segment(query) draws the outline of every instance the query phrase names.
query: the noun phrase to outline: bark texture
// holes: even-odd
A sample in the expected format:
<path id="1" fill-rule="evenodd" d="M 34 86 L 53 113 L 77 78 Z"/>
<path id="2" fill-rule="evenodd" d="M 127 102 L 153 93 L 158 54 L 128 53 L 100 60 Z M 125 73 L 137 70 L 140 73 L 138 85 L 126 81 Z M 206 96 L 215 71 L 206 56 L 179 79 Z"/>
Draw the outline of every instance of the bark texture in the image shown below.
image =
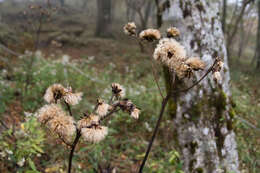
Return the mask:
<path id="1" fill-rule="evenodd" d="M 224 42 L 224 38 L 219 14 L 216 1 L 208 0 L 174 0 L 172 4 L 176 14 L 177 20 L 175 24 L 181 31 L 181 42 L 185 47 L 189 56 L 199 56 L 207 64 L 207 68 L 213 64 L 214 60 L 217 56 L 224 58 L 225 65 L 222 74 L 223 79 L 221 84 L 216 84 L 212 79 L 211 74 L 198 86 L 187 93 L 178 95 L 176 101 L 175 105 L 170 105 L 176 108 L 176 114 L 174 118 L 174 126 L 176 133 L 176 144 L 181 154 L 183 163 L 183 168 L 185 173 L 193 173 L 195 172 L 202 173 L 240 172 L 238 159 L 237 146 L 235 139 L 235 135 L 232 126 L 233 117 L 234 115 L 232 107 L 230 105 L 230 96 L 229 83 L 230 77 L 227 58 L 226 48 Z M 190 82 L 180 83 L 174 83 L 183 87 L 184 85 L 190 86 Z M 195 74 L 198 80 L 203 74 L 203 72 Z"/>

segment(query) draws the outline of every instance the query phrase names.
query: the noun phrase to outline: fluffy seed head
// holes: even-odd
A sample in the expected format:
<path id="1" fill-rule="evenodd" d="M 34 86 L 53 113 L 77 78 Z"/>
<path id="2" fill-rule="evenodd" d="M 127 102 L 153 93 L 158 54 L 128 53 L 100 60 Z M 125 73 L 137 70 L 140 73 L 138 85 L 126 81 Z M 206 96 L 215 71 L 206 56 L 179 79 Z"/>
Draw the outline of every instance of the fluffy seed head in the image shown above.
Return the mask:
<path id="1" fill-rule="evenodd" d="M 47 88 L 45 95 L 44 94 L 44 99 L 49 103 L 57 103 L 58 100 L 63 99 L 64 99 L 65 102 L 71 105 L 75 105 L 79 103 L 82 97 L 82 93 L 72 93 L 72 88 L 70 87 L 66 88 L 64 87 L 60 84 L 54 84 Z"/>
<path id="2" fill-rule="evenodd" d="M 150 41 L 151 42 L 155 40 L 159 40 L 161 37 L 160 31 L 156 29 L 145 29 L 147 30 L 143 30 L 139 35 L 139 39 L 140 38 L 144 40 Z"/>
<path id="3" fill-rule="evenodd" d="M 131 113 L 131 117 L 136 118 L 134 119 L 138 119 L 139 118 L 140 110 L 136 108 L 135 107 Z"/>
<path id="4" fill-rule="evenodd" d="M 90 142 L 96 143 L 101 141 L 102 140 L 106 137 L 108 133 L 108 129 L 107 127 L 98 125 L 99 126 L 97 126 L 90 128 L 85 128 L 81 129 L 82 135 L 84 140 Z"/>
<path id="5" fill-rule="evenodd" d="M 222 68 L 223 70 L 224 65 L 225 64 L 221 61 L 218 61 L 216 65 L 215 71 L 221 71 Z"/>
<path id="6" fill-rule="evenodd" d="M 213 73 L 213 78 L 215 82 L 220 83 L 221 83 L 222 79 L 222 77 L 219 71 L 217 71 Z"/>
<path id="7" fill-rule="evenodd" d="M 36 116 L 39 122 L 41 122 L 41 123 L 45 124 L 50 120 L 57 116 L 59 116 L 63 114 L 63 111 L 60 106 L 59 106 L 55 104 L 49 104 L 51 105 L 46 105 L 39 109 L 38 114 L 37 112 Z"/>
<path id="8" fill-rule="evenodd" d="M 104 101 L 100 99 L 98 99 L 98 103 L 97 107 L 96 112 L 99 116 L 104 117 L 108 112 L 111 108 L 112 107 L 108 104 L 104 103 Z"/>
<path id="9" fill-rule="evenodd" d="M 170 38 L 163 38 L 165 39 L 161 39 L 159 43 L 158 43 L 153 55 L 153 58 L 157 61 L 161 62 L 163 64 L 174 70 L 179 78 L 181 78 L 183 77 L 183 73 L 185 69 L 187 69 L 189 68 L 185 66 L 184 63 L 186 60 L 186 52 L 183 46 L 178 42 L 174 39 Z"/>
<path id="10" fill-rule="evenodd" d="M 201 60 L 199 59 L 201 58 L 196 57 L 192 57 L 188 59 L 187 59 L 185 63 L 192 68 L 192 70 L 196 71 L 201 70 L 203 70 L 205 67 L 205 63 Z"/>
<path id="11" fill-rule="evenodd" d="M 136 35 L 136 26 L 134 22 L 130 22 L 126 24 L 123 29 L 124 29 L 124 33 L 131 36 L 134 35 Z"/>
<path id="12" fill-rule="evenodd" d="M 111 84 L 112 92 L 117 98 L 121 98 L 125 96 L 125 89 L 120 84 L 116 83 L 113 83 Z"/>
<path id="13" fill-rule="evenodd" d="M 72 93 L 68 92 L 70 93 L 66 93 L 63 98 L 64 98 L 65 102 L 71 105 L 75 105 L 79 103 L 81 101 L 83 93 L 79 92 L 80 93 Z"/>
<path id="14" fill-rule="evenodd" d="M 69 141 L 70 141 L 72 136 L 75 134 L 76 130 L 75 122 L 73 118 L 74 117 L 69 116 L 64 113 L 65 114 L 61 115 L 55 117 L 48 122 L 47 125 L 50 130 L 56 133 L 61 137 Z"/>
<path id="15" fill-rule="evenodd" d="M 171 27 L 167 29 L 167 36 L 168 38 L 175 37 L 179 36 L 180 34 L 180 32 L 178 28 L 174 27 Z"/>
<path id="16" fill-rule="evenodd" d="M 68 92 L 66 88 L 65 88 L 60 84 L 55 84 L 51 85 L 50 87 L 48 87 L 44 96 L 44 98 L 48 103 L 52 103 L 57 102 L 57 100 L 61 99 L 66 93 L 67 92 Z"/>
<path id="17" fill-rule="evenodd" d="M 99 125 L 99 123 L 100 117 L 93 114 L 92 114 L 88 116 L 86 116 L 77 122 L 77 128 L 80 129 L 93 126 L 94 125 Z"/>

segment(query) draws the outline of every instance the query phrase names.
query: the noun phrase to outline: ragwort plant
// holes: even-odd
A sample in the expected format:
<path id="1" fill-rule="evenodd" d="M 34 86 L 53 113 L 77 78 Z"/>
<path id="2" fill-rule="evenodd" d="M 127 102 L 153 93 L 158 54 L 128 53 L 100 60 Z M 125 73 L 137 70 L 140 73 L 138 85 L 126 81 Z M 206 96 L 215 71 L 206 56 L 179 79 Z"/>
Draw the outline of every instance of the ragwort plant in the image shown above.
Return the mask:
<path id="1" fill-rule="evenodd" d="M 102 125 L 103 120 L 107 119 L 120 110 L 129 114 L 132 118 L 138 119 L 140 111 L 129 99 L 125 98 L 125 90 L 120 84 L 116 83 L 111 83 L 111 90 L 112 94 L 110 100 L 107 102 L 101 99 L 97 99 L 97 103 L 92 111 L 83 113 L 83 115 L 79 121 L 75 121 L 73 114 L 72 106 L 77 105 L 81 100 L 83 94 L 80 92 L 76 93 L 72 92 L 72 87 L 64 87 L 60 84 L 54 84 L 49 87 L 46 91 L 44 96 L 44 100 L 49 103 L 38 110 L 36 116 L 39 122 L 47 126 L 50 131 L 57 135 L 62 142 L 70 148 L 70 154 L 68 160 L 68 173 L 70 173 L 72 168 L 72 160 L 74 155 L 74 151 L 82 136 L 84 141 L 92 143 L 97 143 L 103 140 L 107 136 L 108 132 L 108 127 Z M 66 106 L 68 113 L 63 110 L 62 105 Z"/>
<path id="2" fill-rule="evenodd" d="M 187 79 L 193 78 L 195 72 L 198 71 L 205 70 L 205 63 L 198 57 L 187 57 L 185 48 L 175 39 L 180 36 L 180 32 L 177 28 L 173 27 L 168 28 L 166 32 L 166 37 L 163 37 L 159 30 L 155 29 L 147 29 L 142 31 L 138 34 L 136 31 L 136 26 L 134 22 L 130 22 L 125 25 L 123 29 L 125 34 L 134 37 L 140 44 L 145 43 L 152 43 L 158 41 L 155 50 L 154 48 L 153 59 L 168 68 L 170 74 L 172 74 L 173 78 L 171 81 L 167 81 L 170 86 L 170 91 L 164 96 L 154 72 L 154 78 L 162 98 L 161 108 L 157 122 L 147 148 L 146 153 L 141 164 L 139 169 L 139 173 L 142 172 L 151 149 L 153 143 L 157 133 L 167 104 L 171 96 L 181 92 L 187 92 L 194 87 L 200 83 L 206 76 L 212 72 L 214 82 L 221 82 L 222 78 L 220 72 L 224 65 L 220 58 L 216 57 L 215 61 L 202 77 L 189 87 L 182 89 L 173 90 L 173 86 L 176 79 L 177 80 L 185 83 Z M 152 67 L 153 71 L 155 70 L 153 65 Z"/>

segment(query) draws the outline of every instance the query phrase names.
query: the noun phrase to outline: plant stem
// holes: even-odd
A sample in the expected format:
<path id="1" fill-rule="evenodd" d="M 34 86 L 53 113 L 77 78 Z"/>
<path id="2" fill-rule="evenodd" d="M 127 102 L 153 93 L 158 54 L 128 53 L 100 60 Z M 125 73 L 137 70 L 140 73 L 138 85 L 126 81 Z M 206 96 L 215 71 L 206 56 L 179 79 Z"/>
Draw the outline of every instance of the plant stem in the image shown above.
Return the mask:
<path id="1" fill-rule="evenodd" d="M 153 143 L 159 128 L 160 123 L 162 119 L 164 111 L 165 111 L 165 108 L 168 102 L 171 95 L 169 94 L 163 99 L 161 108 L 158 120 L 151 139 L 148 146 L 145 156 L 140 167 L 139 172 L 140 173 L 142 173 L 142 171 L 145 165 L 145 163 L 147 159 L 151 149 Z"/>
<path id="2" fill-rule="evenodd" d="M 156 126 L 153 133 L 151 140 L 150 139 L 149 143 L 145 156 L 139 169 L 139 173 L 142 173 L 144 167 L 149 154 L 153 143 L 159 128 L 160 123 L 162 119 L 165 108 L 168 102 L 170 97 L 177 93 L 183 92 L 187 92 L 194 87 L 200 83 L 213 69 L 216 64 L 217 64 L 218 60 L 217 58 L 212 65 L 207 71 L 199 80 L 189 87 L 181 90 L 171 91 L 167 94 L 167 96 L 163 99 L 161 109 L 158 120 L 157 121 Z"/>
<path id="3" fill-rule="evenodd" d="M 69 112 L 70 116 L 73 116 L 72 113 L 70 105 L 68 103 L 64 101 L 64 102 L 66 105 Z"/>
<path id="4" fill-rule="evenodd" d="M 71 148 L 69 159 L 68 173 L 71 173 L 72 164 L 73 154 L 74 156 L 74 151 L 79 140 L 81 136 L 81 131 L 79 130 L 77 130 L 77 133 Z"/>

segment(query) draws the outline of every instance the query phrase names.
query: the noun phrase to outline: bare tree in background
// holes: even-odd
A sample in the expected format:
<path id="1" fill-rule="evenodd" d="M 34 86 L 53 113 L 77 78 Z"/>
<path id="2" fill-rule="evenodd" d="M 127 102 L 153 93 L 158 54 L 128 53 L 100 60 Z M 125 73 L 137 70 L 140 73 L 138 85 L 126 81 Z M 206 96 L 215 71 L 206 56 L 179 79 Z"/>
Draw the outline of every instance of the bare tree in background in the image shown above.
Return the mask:
<path id="1" fill-rule="evenodd" d="M 63 8 L 65 4 L 65 0 L 59 0 L 60 2 L 60 4 Z"/>
<path id="2" fill-rule="evenodd" d="M 239 13 L 236 16 L 237 9 L 236 9 L 238 6 L 238 2 L 236 2 L 236 7 L 234 11 L 230 22 L 228 28 L 228 30 L 224 29 L 226 30 L 227 38 L 227 53 L 229 58 L 231 55 L 231 48 L 233 44 L 231 43 L 233 42 L 239 27 L 239 24 L 247 8 L 250 4 L 254 2 L 254 0 L 244 0 L 241 5 Z"/>
<path id="3" fill-rule="evenodd" d="M 109 31 L 109 26 L 111 23 L 111 17 L 112 19 L 111 12 L 111 0 L 97 0 L 97 19 L 96 30 L 95 35 L 99 37 L 107 37 L 111 36 L 111 33 Z"/>
<path id="4" fill-rule="evenodd" d="M 135 0 L 125 0 L 126 6 L 126 13 L 127 21 L 134 21 L 135 20 L 136 12 L 132 7 L 133 5 L 134 7 L 134 4 Z"/>
<path id="5" fill-rule="evenodd" d="M 235 134 L 232 125 L 233 117 L 230 98 L 231 95 L 229 87 L 229 83 L 230 77 L 226 49 L 224 42 L 224 38 L 222 30 L 216 2 L 205 0 L 181 0 L 173 1 L 172 5 L 176 12 L 177 21 L 174 25 L 179 28 L 181 32 L 181 42 L 188 51 L 188 55 L 197 55 L 209 65 L 213 63 L 216 57 L 222 57 L 225 64 L 222 74 L 223 78 L 221 84 L 217 84 L 208 77 L 198 86 L 193 89 L 188 93 L 183 93 L 175 96 L 176 102 L 169 105 L 175 111 L 173 128 L 175 129 L 175 134 L 176 148 L 180 151 L 183 163 L 183 168 L 185 173 L 200 172 L 209 172 L 214 173 L 223 172 L 234 172 L 239 173 L 239 166 L 237 149 L 237 145 L 235 139 Z M 182 83 L 175 79 L 174 87 L 172 90 L 177 90 L 184 87 Z M 198 79 L 204 74 L 196 76 Z"/>
<path id="6" fill-rule="evenodd" d="M 151 10 L 153 6 L 153 2 L 150 0 L 128 0 L 126 1 L 127 5 L 127 18 L 134 18 L 132 17 L 136 15 L 134 14 L 138 14 L 140 21 L 141 27 L 140 25 L 140 30 L 144 30 L 147 26 L 149 19 L 149 18 L 151 15 Z M 128 21 L 133 21 L 131 20 L 130 20 Z"/>

